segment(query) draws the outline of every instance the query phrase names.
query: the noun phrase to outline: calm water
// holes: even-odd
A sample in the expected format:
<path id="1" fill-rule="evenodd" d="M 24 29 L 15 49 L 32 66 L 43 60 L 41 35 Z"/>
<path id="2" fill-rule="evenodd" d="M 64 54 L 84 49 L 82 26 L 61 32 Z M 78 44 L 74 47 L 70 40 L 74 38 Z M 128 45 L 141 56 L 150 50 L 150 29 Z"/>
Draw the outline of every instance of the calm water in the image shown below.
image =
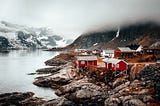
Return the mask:
<path id="1" fill-rule="evenodd" d="M 38 75 L 26 75 L 29 73 L 34 73 L 35 71 L 36 70 L 40 68 L 45 67 L 44 61 L 48 60 L 49 59 L 58 54 L 59 53 L 45 51 L 37 50 L 33 51 L 25 50 L 19 50 L 17 51 L 12 51 L 6 54 L 7 53 L 0 53 L 0 93 L 5 93 L 18 91 L 21 92 L 31 91 L 35 93 L 35 96 L 40 97 L 47 99 L 51 99 L 56 98 L 56 95 L 54 94 L 54 90 L 46 88 L 38 87 L 32 84 L 34 80 L 34 78 Z"/>

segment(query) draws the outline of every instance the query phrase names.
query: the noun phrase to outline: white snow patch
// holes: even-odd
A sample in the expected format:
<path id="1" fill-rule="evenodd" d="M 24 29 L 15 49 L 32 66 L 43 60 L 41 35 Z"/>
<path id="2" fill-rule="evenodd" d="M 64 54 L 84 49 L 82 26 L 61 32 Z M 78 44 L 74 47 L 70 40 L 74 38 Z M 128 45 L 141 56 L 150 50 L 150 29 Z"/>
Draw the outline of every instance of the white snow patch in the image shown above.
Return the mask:
<path id="1" fill-rule="evenodd" d="M 110 41 L 116 40 L 114 39 L 118 37 L 119 37 L 120 29 L 119 27 L 118 30 L 116 34 L 116 37 L 115 37 Z"/>
<path id="2" fill-rule="evenodd" d="M 36 39 L 40 40 L 45 39 L 47 40 L 49 38 L 47 36 L 43 36 Z"/>
<path id="3" fill-rule="evenodd" d="M 99 45 L 97 44 L 99 43 L 95 43 L 95 44 L 92 45 L 94 46 Z"/>
<path id="4" fill-rule="evenodd" d="M 119 27 L 116 35 L 116 37 L 119 37 L 120 29 Z"/>
<path id="5" fill-rule="evenodd" d="M 62 39 L 63 40 L 56 41 L 57 48 L 58 47 L 64 47 L 68 44 L 66 44 L 66 40 Z"/>

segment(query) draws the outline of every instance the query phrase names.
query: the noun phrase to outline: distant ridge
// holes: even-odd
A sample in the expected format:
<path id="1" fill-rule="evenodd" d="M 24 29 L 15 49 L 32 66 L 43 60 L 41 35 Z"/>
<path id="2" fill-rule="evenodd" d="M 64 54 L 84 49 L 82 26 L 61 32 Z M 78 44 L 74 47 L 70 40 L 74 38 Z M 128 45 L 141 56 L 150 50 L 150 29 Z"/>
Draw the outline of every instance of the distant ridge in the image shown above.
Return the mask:
<path id="1" fill-rule="evenodd" d="M 58 47 L 62 47 L 67 45 L 73 42 L 71 41 L 73 40 L 66 40 L 62 37 L 53 33 L 51 29 L 45 27 L 41 28 L 35 28 L 22 25 L 13 24 L 5 21 L 1 21 L 0 24 L 0 49 L 29 49 L 27 48 L 36 49 L 46 48 Z"/>
<path id="2" fill-rule="evenodd" d="M 119 46 L 126 46 L 131 44 L 135 44 L 144 46 L 153 47 L 160 47 L 160 25 L 154 22 L 148 22 L 144 23 L 138 23 L 125 26 L 119 28 L 119 30 L 117 29 L 96 32 L 83 34 L 76 39 L 72 44 L 67 47 L 70 48 L 74 48 L 72 47 L 79 48 L 84 48 L 82 49 L 91 48 L 115 48 Z"/>

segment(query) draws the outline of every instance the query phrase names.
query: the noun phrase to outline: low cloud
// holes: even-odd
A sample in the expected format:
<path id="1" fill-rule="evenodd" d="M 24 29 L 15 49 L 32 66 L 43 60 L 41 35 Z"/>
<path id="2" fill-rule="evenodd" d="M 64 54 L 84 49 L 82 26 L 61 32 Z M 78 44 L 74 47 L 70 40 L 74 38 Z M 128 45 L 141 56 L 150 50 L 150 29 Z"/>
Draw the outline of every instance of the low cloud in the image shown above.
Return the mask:
<path id="1" fill-rule="evenodd" d="M 141 21 L 153 21 L 160 22 L 160 0 L 77 0 L 24 0 L 0 0 L 0 20 L 4 20 L 18 24 L 23 24 L 35 27 L 51 27 L 55 33 L 60 34 L 66 36 L 64 37 L 74 38 L 85 32 L 89 31 L 90 30 L 100 29 L 104 27 L 109 28 L 116 27 L 122 25 L 133 23 Z"/>

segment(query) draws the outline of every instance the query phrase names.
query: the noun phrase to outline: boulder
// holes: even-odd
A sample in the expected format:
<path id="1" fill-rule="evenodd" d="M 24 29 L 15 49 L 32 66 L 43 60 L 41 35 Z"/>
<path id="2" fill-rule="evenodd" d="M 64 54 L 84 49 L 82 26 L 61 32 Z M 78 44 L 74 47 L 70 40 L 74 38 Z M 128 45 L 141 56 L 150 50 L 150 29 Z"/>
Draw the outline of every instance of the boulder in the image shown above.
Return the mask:
<path id="1" fill-rule="evenodd" d="M 23 105 L 28 106 L 32 106 L 39 105 L 45 102 L 43 99 L 35 97 L 33 97 L 34 93 L 30 92 L 23 93 L 21 92 L 15 92 L 11 93 L 8 93 L 0 94 L 0 106 L 9 106 L 14 105 L 12 106 L 17 106 L 21 105 L 19 106 Z"/>
<path id="2" fill-rule="evenodd" d="M 22 106 L 33 106 L 40 105 L 46 102 L 42 99 L 37 97 L 30 97 L 32 98 L 28 98 L 20 102 L 21 105 L 22 103 Z"/>
<path id="3" fill-rule="evenodd" d="M 123 106 L 145 106 L 147 105 L 140 100 L 138 99 L 131 99 L 123 103 Z"/>
<path id="4" fill-rule="evenodd" d="M 79 99 L 88 99 L 94 96 L 95 92 L 92 92 L 86 89 L 80 89 L 82 90 L 78 90 L 76 93 L 76 98 Z"/>
<path id="5" fill-rule="evenodd" d="M 45 64 L 49 66 L 58 66 L 67 64 L 67 61 L 61 58 L 53 58 L 51 59 L 46 61 Z"/>
<path id="6" fill-rule="evenodd" d="M 56 67 L 45 68 L 39 69 L 35 71 L 39 74 L 51 74 L 49 73 L 54 74 L 58 73 L 58 71 L 62 69 L 62 66 L 54 66 Z"/>
<path id="7" fill-rule="evenodd" d="M 126 82 L 127 82 L 126 77 L 127 76 L 118 78 L 113 82 L 112 87 L 114 88 Z"/>
<path id="8" fill-rule="evenodd" d="M 52 80 L 47 78 L 42 77 L 40 78 L 39 78 L 33 82 L 33 84 L 41 87 L 51 87 L 52 83 L 53 83 Z"/>
<path id="9" fill-rule="evenodd" d="M 121 90 L 126 88 L 126 86 L 127 88 L 129 84 L 122 84 L 116 87 L 116 88 L 112 90 L 112 93 L 117 93 Z"/>
<path id="10" fill-rule="evenodd" d="M 56 89 L 63 85 L 65 85 L 71 82 L 69 81 L 71 80 L 59 77 L 51 78 L 41 77 L 39 78 L 32 83 L 34 84 L 41 87 L 50 87 Z"/>
<path id="11" fill-rule="evenodd" d="M 78 105 L 73 102 L 63 97 L 58 97 L 60 98 L 48 101 L 42 105 L 40 106 L 76 106 Z"/>
<path id="12" fill-rule="evenodd" d="M 129 85 L 133 88 L 137 88 L 143 85 L 142 81 L 136 80 L 135 80 Z"/>
<path id="13" fill-rule="evenodd" d="M 128 96 L 124 96 L 122 99 L 121 97 L 122 103 L 124 103 L 129 100 L 134 99 L 133 96 L 129 95 Z"/>
<path id="14" fill-rule="evenodd" d="M 145 88 L 143 89 L 139 89 L 135 91 L 132 91 L 131 94 L 138 95 L 146 95 L 150 93 L 149 91 L 150 90 Z"/>
<path id="15" fill-rule="evenodd" d="M 144 103 L 151 102 L 154 100 L 150 95 L 147 95 L 143 97 L 143 101 Z"/>
<path id="16" fill-rule="evenodd" d="M 115 98 L 109 97 L 111 98 L 106 99 L 104 105 L 105 106 L 120 106 L 121 102 L 119 98 Z"/>

